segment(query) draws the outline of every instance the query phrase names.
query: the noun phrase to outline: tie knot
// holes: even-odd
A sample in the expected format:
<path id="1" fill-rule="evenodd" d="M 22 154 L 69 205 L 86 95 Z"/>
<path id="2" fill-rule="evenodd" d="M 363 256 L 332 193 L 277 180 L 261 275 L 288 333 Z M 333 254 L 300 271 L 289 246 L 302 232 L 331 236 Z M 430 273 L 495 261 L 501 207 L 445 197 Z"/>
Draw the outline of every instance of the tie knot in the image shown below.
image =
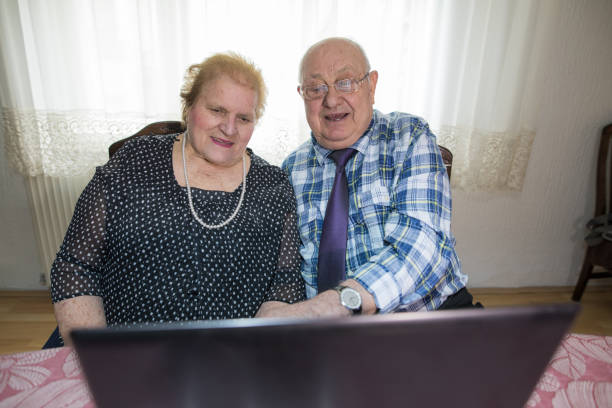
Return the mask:
<path id="1" fill-rule="evenodd" d="M 344 168 L 349 159 L 356 153 L 356 150 L 351 148 L 344 148 L 346 149 L 334 150 L 330 155 L 335 162 L 337 167 L 337 171 Z"/>

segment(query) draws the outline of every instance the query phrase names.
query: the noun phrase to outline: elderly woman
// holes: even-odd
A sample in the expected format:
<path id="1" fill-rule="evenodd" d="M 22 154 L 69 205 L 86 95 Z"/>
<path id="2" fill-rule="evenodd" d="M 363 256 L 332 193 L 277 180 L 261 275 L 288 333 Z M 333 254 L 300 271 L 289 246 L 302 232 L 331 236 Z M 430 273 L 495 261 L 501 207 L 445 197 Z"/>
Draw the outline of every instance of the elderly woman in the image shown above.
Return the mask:
<path id="1" fill-rule="evenodd" d="M 51 271 L 51 289 L 56 317 L 62 337 L 67 340 L 69 331 L 74 328 L 136 323 L 252 317 L 268 302 L 273 305 L 292 303 L 305 299 L 305 288 L 300 273 L 299 238 L 296 223 L 294 194 L 286 176 L 279 168 L 270 165 L 246 147 L 265 107 L 266 89 L 262 76 L 253 64 L 236 54 L 217 54 L 188 69 L 181 95 L 183 102 L 182 118 L 187 130 L 182 134 L 141 137 L 127 143 L 104 166 L 99 167 L 78 201 L 73 218 Z"/>

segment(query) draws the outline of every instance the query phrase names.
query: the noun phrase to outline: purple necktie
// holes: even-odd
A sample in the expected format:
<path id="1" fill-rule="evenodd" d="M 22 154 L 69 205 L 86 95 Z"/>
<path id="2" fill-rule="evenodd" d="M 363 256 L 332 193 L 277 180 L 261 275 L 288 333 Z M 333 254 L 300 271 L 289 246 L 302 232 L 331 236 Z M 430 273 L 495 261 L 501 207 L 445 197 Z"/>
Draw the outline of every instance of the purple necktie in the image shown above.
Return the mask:
<path id="1" fill-rule="evenodd" d="M 345 265 L 348 219 L 348 211 L 349 207 L 347 178 L 344 169 L 346 164 L 356 151 L 350 148 L 333 151 L 330 155 L 336 163 L 336 173 L 334 182 L 328 202 L 325 214 L 319 248 L 318 265 L 318 289 L 319 293 L 336 286 L 345 277 Z"/>

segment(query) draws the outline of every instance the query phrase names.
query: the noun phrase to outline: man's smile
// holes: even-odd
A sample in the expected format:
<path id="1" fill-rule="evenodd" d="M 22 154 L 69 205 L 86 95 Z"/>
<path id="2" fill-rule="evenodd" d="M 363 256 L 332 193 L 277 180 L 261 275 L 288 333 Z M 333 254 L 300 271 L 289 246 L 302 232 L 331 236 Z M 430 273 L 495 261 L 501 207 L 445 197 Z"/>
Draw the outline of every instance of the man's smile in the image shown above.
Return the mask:
<path id="1" fill-rule="evenodd" d="M 325 119 L 329 121 L 333 121 L 335 122 L 340 121 L 347 117 L 350 114 L 348 113 L 337 113 L 333 114 L 325 115 Z"/>

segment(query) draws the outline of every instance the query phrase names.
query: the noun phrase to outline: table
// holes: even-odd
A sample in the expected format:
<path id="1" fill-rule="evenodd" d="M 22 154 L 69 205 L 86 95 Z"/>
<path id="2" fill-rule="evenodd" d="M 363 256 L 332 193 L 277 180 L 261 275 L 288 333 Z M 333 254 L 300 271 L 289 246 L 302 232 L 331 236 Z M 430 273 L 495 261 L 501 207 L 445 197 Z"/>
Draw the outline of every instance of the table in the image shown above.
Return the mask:
<path id="1" fill-rule="evenodd" d="M 525 407 L 612 407 L 612 337 L 578 334 L 569 334 L 563 340 L 550 362 Z M 65 347 L 56 349 L 43 350 L 0 356 L 0 408 L 11 407 L 95 407 L 84 380 L 75 354 L 72 349 Z"/>
<path id="2" fill-rule="evenodd" d="M 605 337 L 592 335 L 570 334 L 565 337 L 553 356 L 528 401 L 525 407 L 612 407 L 612 337 Z"/>

